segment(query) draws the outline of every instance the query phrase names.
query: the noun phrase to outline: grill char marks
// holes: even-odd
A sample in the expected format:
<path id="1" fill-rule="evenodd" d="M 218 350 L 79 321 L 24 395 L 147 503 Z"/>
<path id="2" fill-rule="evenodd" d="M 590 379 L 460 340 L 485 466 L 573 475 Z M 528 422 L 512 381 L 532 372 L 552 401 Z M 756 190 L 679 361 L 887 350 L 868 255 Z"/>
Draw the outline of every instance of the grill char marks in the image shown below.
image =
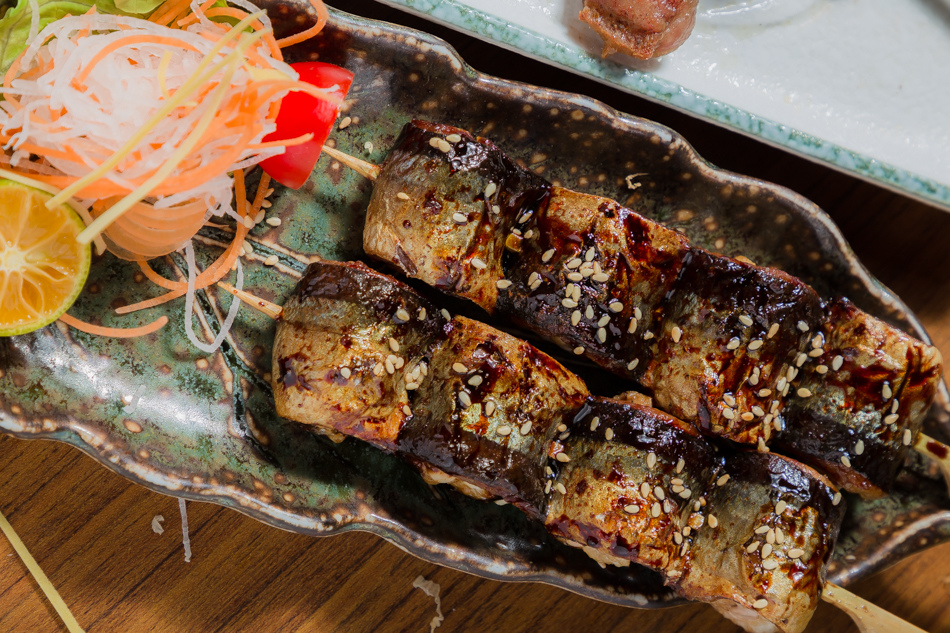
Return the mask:
<path id="1" fill-rule="evenodd" d="M 415 394 L 414 409 L 420 412 L 419 422 L 406 427 L 399 439 L 400 450 L 455 477 L 474 484 L 518 506 L 533 518 L 540 518 L 545 502 L 544 487 L 548 445 L 558 432 L 558 426 L 572 420 L 587 396 L 587 390 L 582 381 L 551 359 L 528 344 L 483 324 L 461 317 L 454 317 L 446 340 L 434 351 L 430 377 Z"/>
<path id="2" fill-rule="evenodd" d="M 852 386 L 821 381 L 831 374 L 816 374 L 823 352 L 811 346 L 815 336 L 838 337 L 840 349 L 869 349 L 887 341 L 905 341 L 906 355 L 883 351 L 896 362 L 880 364 L 874 389 L 902 384 L 902 375 L 917 376 L 900 399 L 896 435 L 916 434 L 940 380 L 939 352 L 878 321 L 873 328 L 853 328 L 834 333 L 840 310 L 829 304 L 825 315 L 820 300 L 808 285 L 784 273 L 690 247 L 686 238 L 612 201 L 555 187 L 509 160 L 494 145 L 455 128 L 415 122 L 408 125 L 382 170 L 367 215 L 363 244 L 368 254 L 394 264 L 409 275 L 511 319 L 651 391 L 659 406 L 707 433 L 765 449 L 786 425 L 798 429 L 781 448 L 820 468 L 847 489 L 870 497 L 888 489 L 908 447 L 901 442 L 864 438 L 865 449 L 880 443 L 880 459 L 841 461 L 843 441 L 857 444 L 861 434 L 878 434 L 847 402 Z M 458 200 L 467 196 L 467 216 L 476 218 L 462 225 L 452 222 Z M 485 190 L 500 203 L 495 214 L 484 200 Z M 868 321 L 870 317 L 856 310 L 850 319 Z M 824 393 L 823 398 L 808 398 L 810 393 Z"/>
<path id="3" fill-rule="evenodd" d="M 934 397 L 941 371 L 941 357 L 938 350 L 912 338 L 859 310 L 846 299 L 828 303 L 813 363 L 806 366 L 798 388 L 807 390 L 791 397 L 788 428 L 776 438 L 775 446 L 793 455 L 805 454 L 824 471 L 847 483 L 847 489 L 860 491 L 867 496 L 879 496 L 890 486 L 903 462 L 906 452 L 919 430 L 927 408 Z"/>
<path id="4" fill-rule="evenodd" d="M 717 476 L 723 460 L 691 426 L 654 409 L 604 398 L 591 398 L 582 413 L 575 419 L 569 436 L 553 445 L 552 454 L 558 472 L 545 520 L 549 531 L 569 543 L 584 547 L 593 558 L 615 564 L 619 561 L 632 561 L 663 571 L 668 583 L 682 575 L 685 545 L 690 539 L 687 525 L 698 527 L 703 523 L 702 514 L 694 512 L 694 506 Z M 559 461 L 556 456 L 563 453 L 569 461 Z"/>
<path id="5" fill-rule="evenodd" d="M 817 606 L 824 580 L 824 569 L 830 559 L 844 511 L 840 496 L 826 479 L 810 468 L 775 454 L 743 452 L 727 460 L 719 482 L 708 493 L 706 525 L 697 531 L 685 563 L 685 572 L 678 586 L 682 594 L 710 603 L 727 617 L 750 631 L 802 631 Z"/>
<path id="6" fill-rule="evenodd" d="M 656 351 L 642 378 L 642 384 L 652 391 L 658 407 L 682 419 L 694 421 L 704 432 L 745 443 L 769 442 L 774 419 L 780 419 L 788 390 L 789 370 L 797 371 L 794 360 L 806 347 L 821 318 L 820 299 L 808 285 L 780 271 L 764 268 L 697 249 L 692 249 L 667 303 L 667 313 L 660 330 L 655 333 Z M 801 322 L 808 331 L 795 326 Z"/>

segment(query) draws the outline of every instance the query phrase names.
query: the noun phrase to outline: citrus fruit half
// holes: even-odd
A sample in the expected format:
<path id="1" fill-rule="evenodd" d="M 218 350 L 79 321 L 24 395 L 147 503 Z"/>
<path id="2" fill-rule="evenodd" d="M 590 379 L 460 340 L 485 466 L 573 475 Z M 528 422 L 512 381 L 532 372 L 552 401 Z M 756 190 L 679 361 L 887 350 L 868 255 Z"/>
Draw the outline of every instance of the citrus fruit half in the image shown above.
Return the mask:
<path id="1" fill-rule="evenodd" d="M 48 210 L 44 205 L 51 195 L 12 181 L 0 179 L 0 337 L 27 333 L 55 321 L 73 304 L 85 284 L 91 261 L 91 247 L 77 243 L 76 237 L 84 228 L 83 220 L 66 204 Z"/>

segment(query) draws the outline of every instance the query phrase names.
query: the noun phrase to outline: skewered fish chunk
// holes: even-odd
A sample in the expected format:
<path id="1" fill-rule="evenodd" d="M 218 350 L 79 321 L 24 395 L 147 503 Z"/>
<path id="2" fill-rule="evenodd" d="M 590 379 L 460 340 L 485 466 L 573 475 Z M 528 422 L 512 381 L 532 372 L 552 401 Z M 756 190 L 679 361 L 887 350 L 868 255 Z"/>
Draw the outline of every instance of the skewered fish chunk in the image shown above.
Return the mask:
<path id="1" fill-rule="evenodd" d="M 311 265 L 284 306 L 273 349 L 273 388 L 278 415 L 310 425 L 334 437 L 353 436 L 390 451 L 395 450 L 400 432 L 412 415 L 409 389 L 410 377 L 418 366 L 431 362 L 431 349 L 446 336 L 447 321 L 435 306 L 405 286 L 359 263 L 345 264 L 325 262 Z"/>
<path id="2" fill-rule="evenodd" d="M 808 346 L 814 351 L 791 398 L 787 429 L 776 438 L 775 446 L 794 455 L 804 454 L 847 489 L 871 496 L 882 495 L 894 479 L 934 397 L 941 370 L 941 356 L 937 349 L 914 339 L 861 311 L 846 299 L 827 304 L 825 321 Z"/>
<path id="3" fill-rule="evenodd" d="M 693 248 L 667 301 L 667 312 L 660 331 L 655 333 L 655 353 L 641 380 L 643 386 L 652 391 L 657 407 L 683 419 L 693 421 L 705 432 L 743 443 L 765 442 L 770 438 L 773 418 L 780 416 L 789 387 L 789 371 L 798 371 L 794 362 L 806 349 L 821 318 L 820 299 L 808 285 L 778 270 L 764 268 Z"/>
<path id="4" fill-rule="evenodd" d="M 418 420 L 404 428 L 399 440 L 399 448 L 414 461 L 418 460 L 503 498 L 537 519 L 544 508 L 545 469 L 549 444 L 574 417 L 588 395 L 583 382 L 552 359 L 527 343 L 478 322 L 457 315 L 450 323 L 447 338 L 433 351 L 429 375 L 412 397 L 412 409 L 418 413 Z"/>
<path id="5" fill-rule="evenodd" d="M 278 414 L 339 436 L 352 436 L 409 457 L 432 483 L 449 483 L 476 497 L 501 496 L 538 519 L 544 503 L 544 470 L 550 441 L 581 407 L 588 393 L 583 382 L 548 356 L 512 336 L 461 316 L 447 320 L 434 305 L 400 282 L 358 264 L 312 263 L 286 305 L 275 342 L 274 391 Z"/>
<path id="6" fill-rule="evenodd" d="M 804 629 L 816 607 L 824 581 L 825 573 L 844 513 L 840 493 L 821 475 L 804 465 L 771 453 L 743 452 L 727 459 L 723 473 L 708 494 L 705 512 L 705 525 L 694 532 L 683 577 L 677 588 L 684 597 L 711 603 L 713 607 L 748 631 L 794 633 Z"/>
<path id="7" fill-rule="evenodd" d="M 552 463 L 557 473 L 550 495 L 545 522 L 548 530 L 569 544 L 581 546 L 594 558 L 606 563 L 623 565 L 633 561 L 663 572 L 668 582 L 678 579 L 683 572 L 685 547 L 692 529 L 701 526 L 704 518 L 693 509 L 722 467 L 722 460 L 711 445 L 691 426 L 657 410 L 615 400 L 592 397 L 574 420 L 568 437 L 552 445 Z"/>
<path id="8" fill-rule="evenodd" d="M 415 122 L 408 124 L 379 175 L 367 213 L 363 244 L 366 252 L 441 290 L 473 300 L 490 312 L 501 313 L 565 347 L 647 387 L 659 405 L 707 432 L 765 448 L 786 419 L 811 404 L 785 412 L 785 396 L 805 392 L 794 380 L 813 357 L 806 334 L 816 332 L 821 318 L 817 297 L 809 287 L 783 273 L 692 249 L 683 237 L 607 199 L 556 188 L 514 164 L 492 144 L 455 128 Z M 505 202 L 471 217 L 462 233 L 446 233 L 451 207 L 459 199 L 474 199 L 472 192 L 487 192 Z M 936 369 L 902 406 L 926 410 L 940 377 Z M 717 276 L 703 282 L 709 291 L 691 294 L 687 276 L 702 277 L 701 261 L 709 264 Z M 718 329 L 708 341 L 700 338 L 718 325 L 730 327 L 737 321 L 748 328 L 724 342 Z M 800 446 L 796 455 L 818 467 L 827 462 L 823 450 Z M 839 468 L 828 472 L 843 486 L 866 493 L 873 489 L 853 486 L 857 480 Z M 909 429 L 907 417 L 896 421 L 902 439 Z M 822 418 L 841 425 L 844 411 Z M 743 278 L 760 285 L 754 289 L 739 289 Z M 744 298 L 730 307 L 731 291 Z M 880 376 L 881 383 L 897 384 L 897 378 Z M 905 336 L 885 325 L 889 336 Z"/>

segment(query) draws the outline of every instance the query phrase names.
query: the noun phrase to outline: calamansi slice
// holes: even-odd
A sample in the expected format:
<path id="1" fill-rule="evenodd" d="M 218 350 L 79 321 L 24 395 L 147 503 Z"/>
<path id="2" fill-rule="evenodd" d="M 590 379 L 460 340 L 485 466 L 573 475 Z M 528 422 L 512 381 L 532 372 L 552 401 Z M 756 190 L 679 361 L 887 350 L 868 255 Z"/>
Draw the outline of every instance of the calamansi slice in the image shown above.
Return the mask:
<path id="1" fill-rule="evenodd" d="M 58 319 L 75 301 L 83 287 L 89 271 L 91 256 L 90 246 L 77 243 L 76 236 L 85 228 L 82 219 L 66 205 L 47 210 L 44 203 L 52 197 L 44 192 L 7 180 L 0 180 L 0 337 L 26 333 L 44 326 Z"/>

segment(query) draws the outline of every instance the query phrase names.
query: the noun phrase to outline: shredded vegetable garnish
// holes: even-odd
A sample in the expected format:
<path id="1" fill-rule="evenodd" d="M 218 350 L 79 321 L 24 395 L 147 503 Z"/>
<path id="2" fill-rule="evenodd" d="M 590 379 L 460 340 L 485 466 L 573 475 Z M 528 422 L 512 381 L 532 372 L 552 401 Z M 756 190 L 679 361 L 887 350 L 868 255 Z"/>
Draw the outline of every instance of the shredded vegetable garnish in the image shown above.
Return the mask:
<path id="1" fill-rule="evenodd" d="M 413 581 L 413 587 L 421 590 L 435 601 L 436 614 L 429 623 L 430 627 L 430 633 L 432 633 L 439 628 L 444 620 L 444 616 L 441 609 L 441 605 L 440 592 L 441 588 L 439 584 L 429 580 L 420 575 Z"/>
<path id="2" fill-rule="evenodd" d="M 13 528 L 2 513 L 0 513 L 0 528 L 26 566 L 70 633 L 85 633 L 82 629 L 55 588 L 26 547 Z"/>
<path id="3" fill-rule="evenodd" d="M 326 9 L 316 0 L 317 23 L 311 29 L 277 42 L 266 14 L 244 0 L 223 3 L 168 0 L 147 19 L 95 13 L 59 18 L 41 30 L 7 71 L 0 89 L 0 141 L 9 153 L 3 156 L 13 171 L 58 190 L 50 206 L 75 198 L 96 217 L 78 239 L 86 243 L 104 231 L 111 250 L 127 259 L 147 259 L 179 249 L 211 215 L 234 215 L 232 173 L 284 151 L 285 146 L 308 141 L 308 136 L 279 143 L 262 141 L 273 130 L 281 98 L 291 91 L 301 91 L 323 99 L 339 99 L 304 81 L 282 59 L 280 47 L 311 37 L 326 23 Z"/>
<path id="4" fill-rule="evenodd" d="M 76 329 L 93 335 L 120 338 L 132 338 L 150 334 L 160 329 L 167 324 L 169 320 L 167 316 L 162 316 L 150 323 L 141 327 L 125 328 L 105 327 L 83 321 L 71 316 L 68 314 L 64 314 L 58 319 L 67 325 Z"/>
<path id="5" fill-rule="evenodd" d="M 190 539 L 187 510 L 185 500 L 179 497 L 178 501 L 181 518 L 182 536 L 182 540 L 184 551 L 184 558 L 185 562 L 190 562 L 192 554 Z"/>

